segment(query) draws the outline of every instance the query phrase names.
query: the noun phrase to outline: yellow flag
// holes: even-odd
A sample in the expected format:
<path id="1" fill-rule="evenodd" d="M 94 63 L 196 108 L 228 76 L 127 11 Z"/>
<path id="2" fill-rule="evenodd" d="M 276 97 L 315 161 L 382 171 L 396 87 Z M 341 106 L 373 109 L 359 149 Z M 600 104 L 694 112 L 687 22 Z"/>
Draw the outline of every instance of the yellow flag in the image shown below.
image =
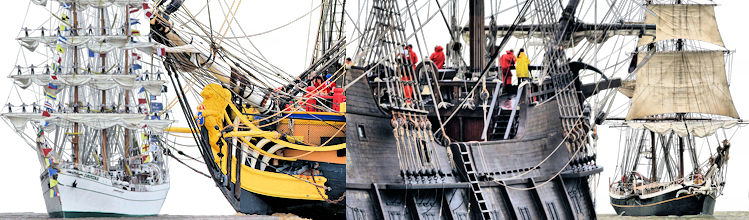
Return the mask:
<path id="1" fill-rule="evenodd" d="M 54 179 L 50 178 L 50 188 L 51 188 L 57 185 L 58 183 L 58 181 Z"/>
<path id="2" fill-rule="evenodd" d="M 50 189 L 50 198 L 53 198 L 55 194 L 54 189 Z"/>
<path id="3" fill-rule="evenodd" d="M 65 52 L 65 49 L 61 46 L 58 44 L 56 49 L 57 49 L 58 52 L 63 53 Z"/>
<path id="4" fill-rule="evenodd" d="M 66 29 L 66 25 L 63 23 L 61 23 L 59 29 L 61 32 L 68 30 Z"/>

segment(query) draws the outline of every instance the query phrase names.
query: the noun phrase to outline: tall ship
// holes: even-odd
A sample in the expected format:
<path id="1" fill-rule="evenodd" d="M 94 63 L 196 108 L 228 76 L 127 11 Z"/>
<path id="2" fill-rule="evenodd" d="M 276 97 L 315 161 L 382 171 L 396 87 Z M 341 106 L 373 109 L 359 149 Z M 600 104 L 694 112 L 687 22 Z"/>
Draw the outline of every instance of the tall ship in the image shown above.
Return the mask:
<path id="1" fill-rule="evenodd" d="M 595 219 L 594 192 L 597 176 L 604 168 L 596 163 L 596 126 L 604 121 L 607 99 L 599 95 L 611 96 L 622 80 L 610 77 L 630 60 L 612 54 L 622 50 L 618 39 L 635 39 L 654 35 L 655 26 L 629 20 L 627 11 L 638 7 L 630 1 L 619 1 L 601 8 L 595 2 L 572 0 L 567 1 L 533 0 L 517 2 L 468 0 L 464 9 L 458 1 L 421 2 L 417 1 L 373 0 L 364 22 L 354 25 L 359 41 L 351 69 L 346 77 L 348 103 L 346 111 L 348 155 L 346 195 L 348 219 Z M 517 84 L 501 77 L 500 71 L 515 72 L 513 65 L 497 68 L 498 55 L 513 54 L 523 48 L 530 59 L 530 79 Z M 446 50 L 446 59 L 426 57 L 436 45 Z M 447 33 L 433 31 L 435 25 L 447 29 Z M 423 53 L 420 57 L 409 49 Z M 441 37 L 447 41 L 429 40 Z"/>
<path id="2" fill-rule="evenodd" d="M 39 178 L 47 211 L 51 217 L 144 216 L 158 215 L 170 187 L 168 163 L 163 139 L 164 131 L 173 121 L 166 120 L 161 102 L 165 97 L 162 88 L 166 81 L 160 79 L 161 68 L 148 63 L 156 45 L 148 37 L 140 35 L 141 19 L 145 21 L 151 10 L 151 3 L 141 0 L 67 0 L 54 3 L 43 0 L 32 0 L 34 8 L 50 10 L 49 21 L 31 28 L 24 27 L 17 39 L 23 47 L 16 70 L 8 77 L 15 82 L 12 90 L 18 90 L 9 99 L 3 117 L 37 154 L 42 169 Z"/>
<path id="3" fill-rule="evenodd" d="M 655 37 L 644 37 L 638 41 L 632 62 L 632 73 L 619 91 L 629 98 L 629 108 L 624 118 L 610 118 L 613 124 L 621 128 L 622 137 L 619 153 L 621 157 L 616 168 L 616 175 L 609 187 L 611 203 L 617 214 L 632 216 L 713 214 L 717 197 L 721 195 L 726 182 L 727 163 L 731 146 L 730 140 L 738 129 L 734 127 L 741 121 L 733 103 L 729 87 L 731 52 L 726 49 L 719 32 L 714 10 L 715 4 L 711 2 L 703 3 L 678 1 L 646 1 L 644 7 L 648 12 L 644 14 L 644 23 L 657 25 Z"/>
<path id="4" fill-rule="evenodd" d="M 265 58 L 250 37 L 260 35 L 245 32 L 239 18 L 240 9 L 249 7 L 248 3 L 228 4 L 222 1 L 189 4 L 174 0 L 155 5 L 158 12 L 151 21 L 152 40 L 165 46 L 163 63 L 179 101 L 179 105 L 189 126 L 184 128 L 172 127 L 167 131 L 191 133 L 212 179 L 231 206 L 239 213 L 254 214 L 290 213 L 303 217 L 319 219 L 341 219 L 345 217 L 346 151 L 346 123 L 344 115 L 346 103 L 342 85 L 347 70 L 343 64 L 345 53 L 345 38 L 343 34 L 343 1 L 322 0 L 309 13 L 319 12 L 320 17 L 311 63 L 302 73 L 288 73 Z M 284 24 L 264 33 L 280 29 Z M 216 8 L 223 8 L 223 13 L 217 12 Z"/>

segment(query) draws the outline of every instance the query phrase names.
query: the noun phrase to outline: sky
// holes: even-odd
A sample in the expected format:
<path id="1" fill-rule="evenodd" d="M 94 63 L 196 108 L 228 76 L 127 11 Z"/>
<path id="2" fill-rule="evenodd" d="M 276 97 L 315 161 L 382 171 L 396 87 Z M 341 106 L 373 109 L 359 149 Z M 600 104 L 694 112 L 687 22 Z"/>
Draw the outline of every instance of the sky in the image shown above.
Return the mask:
<path id="1" fill-rule="evenodd" d="M 316 29 L 316 18 L 320 15 L 313 13 L 303 16 L 317 6 L 318 2 L 296 1 L 292 4 L 267 1 L 246 1 L 240 5 L 234 27 L 239 23 L 246 33 L 260 33 L 286 24 L 300 17 L 302 18 L 270 33 L 250 38 L 268 60 L 288 73 L 298 73 L 304 70 L 311 58 L 310 52 L 314 42 L 314 35 L 309 38 L 307 33 L 314 33 Z M 4 157 L 0 160 L 0 212 L 46 212 L 42 196 L 41 185 L 38 181 L 40 167 L 34 152 L 8 125 L 0 126 L 0 138 L 8 143 L 1 146 Z M 175 161 L 170 161 L 171 188 L 160 214 L 201 215 L 230 215 L 235 213 L 213 182 L 209 179 L 197 174 Z M 749 77 L 745 74 L 749 68 L 745 63 L 749 58 L 749 44 L 746 40 L 745 22 L 749 20 L 749 14 L 745 12 L 749 5 L 746 1 L 717 1 L 716 14 L 723 39 L 728 49 L 735 50 L 733 70 L 731 77 L 731 91 L 739 115 L 749 118 L 749 100 L 742 96 L 749 93 Z M 23 60 L 24 56 L 19 54 L 19 50 L 25 50 L 14 39 L 19 36 L 21 27 L 36 27 L 48 19 L 50 15 L 46 10 L 27 1 L 6 1 L 3 5 L 3 21 L 0 36 L 1 59 L 0 73 L 14 74 L 17 59 Z M 742 183 L 749 181 L 749 174 L 741 170 L 749 166 L 749 150 L 745 145 L 749 143 L 749 135 L 742 135 L 747 131 L 743 128 L 733 139 L 726 188 L 717 200 L 716 211 L 749 211 L 749 187 Z M 619 129 L 599 127 L 598 164 L 604 166 L 604 171 L 600 176 L 600 184 L 596 187 L 597 213 L 614 213 L 608 202 L 608 183 L 616 165 L 619 143 Z M 429 55 L 427 51 L 435 45 L 444 45 L 449 39 L 440 17 L 435 17 L 437 24 L 426 27 L 427 39 L 423 51 L 417 51 L 421 57 Z M 349 41 L 357 41 L 354 27 L 357 20 L 363 23 L 367 14 L 354 14 L 346 22 Z M 0 100 L 4 105 L 6 98 L 15 94 L 11 80 L 0 80 Z M 194 12 L 199 10 L 203 1 L 187 1 L 186 7 Z M 347 9 L 354 13 L 363 1 L 349 1 Z M 189 155 L 198 156 L 198 151 L 193 147 L 177 147 Z M 206 169 L 203 164 L 187 161 L 192 166 L 206 173 Z M 185 138 L 177 138 L 178 142 L 189 144 L 192 140 Z M 348 54 L 352 56 L 355 43 L 350 43 Z M 220 9 L 213 7 L 214 13 L 221 14 Z M 56 1 L 50 1 L 50 5 L 57 7 Z M 170 93 L 166 96 L 171 100 L 175 95 Z M 185 126 L 183 122 L 177 122 L 176 126 Z M 224 18 L 219 16 L 215 24 Z M 238 42 L 246 46 L 246 40 Z M 173 116 L 182 116 L 178 111 Z M 430 4 L 432 10 L 437 6 Z"/>

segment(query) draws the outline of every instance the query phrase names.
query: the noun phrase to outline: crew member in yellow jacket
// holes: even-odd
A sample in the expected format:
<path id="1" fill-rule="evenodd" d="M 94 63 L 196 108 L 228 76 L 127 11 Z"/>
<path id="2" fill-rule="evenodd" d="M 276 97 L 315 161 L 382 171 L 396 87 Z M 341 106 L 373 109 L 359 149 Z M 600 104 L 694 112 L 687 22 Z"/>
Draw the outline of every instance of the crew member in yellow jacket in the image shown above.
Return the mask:
<path id="1" fill-rule="evenodd" d="M 531 80 L 530 79 L 529 68 L 529 64 L 530 62 L 523 48 L 522 47 L 519 51 L 515 67 L 516 69 L 516 75 L 518 79 L 519 84 L 523 82 Z"/>

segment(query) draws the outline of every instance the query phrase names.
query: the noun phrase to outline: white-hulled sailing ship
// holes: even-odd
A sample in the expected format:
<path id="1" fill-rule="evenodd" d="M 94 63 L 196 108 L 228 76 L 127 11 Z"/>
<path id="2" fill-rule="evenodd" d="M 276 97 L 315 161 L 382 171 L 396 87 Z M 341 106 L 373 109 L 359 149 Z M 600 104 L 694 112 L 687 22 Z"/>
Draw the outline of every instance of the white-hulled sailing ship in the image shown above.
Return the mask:
<path id="1" fill-rule="evenodd" d="M 2 116 L 12 125 L 20 136 L 37 152 L 42 170 L 40 177 L 46 208 L 51 217 L 130 216 L 158 215 L 169 188 L 169 172 L 162 140 L 163 131 L 172 122 L 164 119 L 162 87 L 165 81 L 160 80 L 160 71 L 147 59 L 154 51 L 156 44 L 151 42 L 147 36 L 139 36 L 140 19 L 151 16 L 151 3 L 143 0 L 59 0 L 59 7 L 49 6 L 46 0 L 32 0 L 39 8 L 46 7 L 49 11 L 49 21 L 34 28 L 23 28 L 17 39 L 28 51 L 35 52 L 28 56 L 23 52 L 27 62 L 18 64 L 9 78 L 15 81 L 18 97 L 11 97 Z M 39 59 L 31 58 L 40 55 Z"/>
<path id="2" fill-rule="evenodd" d="M 646 1 L 645 24 L 656 24 L 656 37 L 642 37 L 638 43 L 639 54 L 635 55 L 631 67 L 635 79 L 624 83 L 620 91 L 631 99 L 631 105 L 624 121 L 622 148 L 614 182 L 610 186 L 611 203 L 618 214 L 636 216 L 713 214 L 716 198 L 720 195 L 725 184 L 726 169 L 730 146 L 731 133 L 725 131 L 741 123 L 730 94 L 726 67 L 730 65 L 730 51 L 725 50 L 715 19 L 714 4 L 688 4 L 679 0 L 662 2 Z"/>

